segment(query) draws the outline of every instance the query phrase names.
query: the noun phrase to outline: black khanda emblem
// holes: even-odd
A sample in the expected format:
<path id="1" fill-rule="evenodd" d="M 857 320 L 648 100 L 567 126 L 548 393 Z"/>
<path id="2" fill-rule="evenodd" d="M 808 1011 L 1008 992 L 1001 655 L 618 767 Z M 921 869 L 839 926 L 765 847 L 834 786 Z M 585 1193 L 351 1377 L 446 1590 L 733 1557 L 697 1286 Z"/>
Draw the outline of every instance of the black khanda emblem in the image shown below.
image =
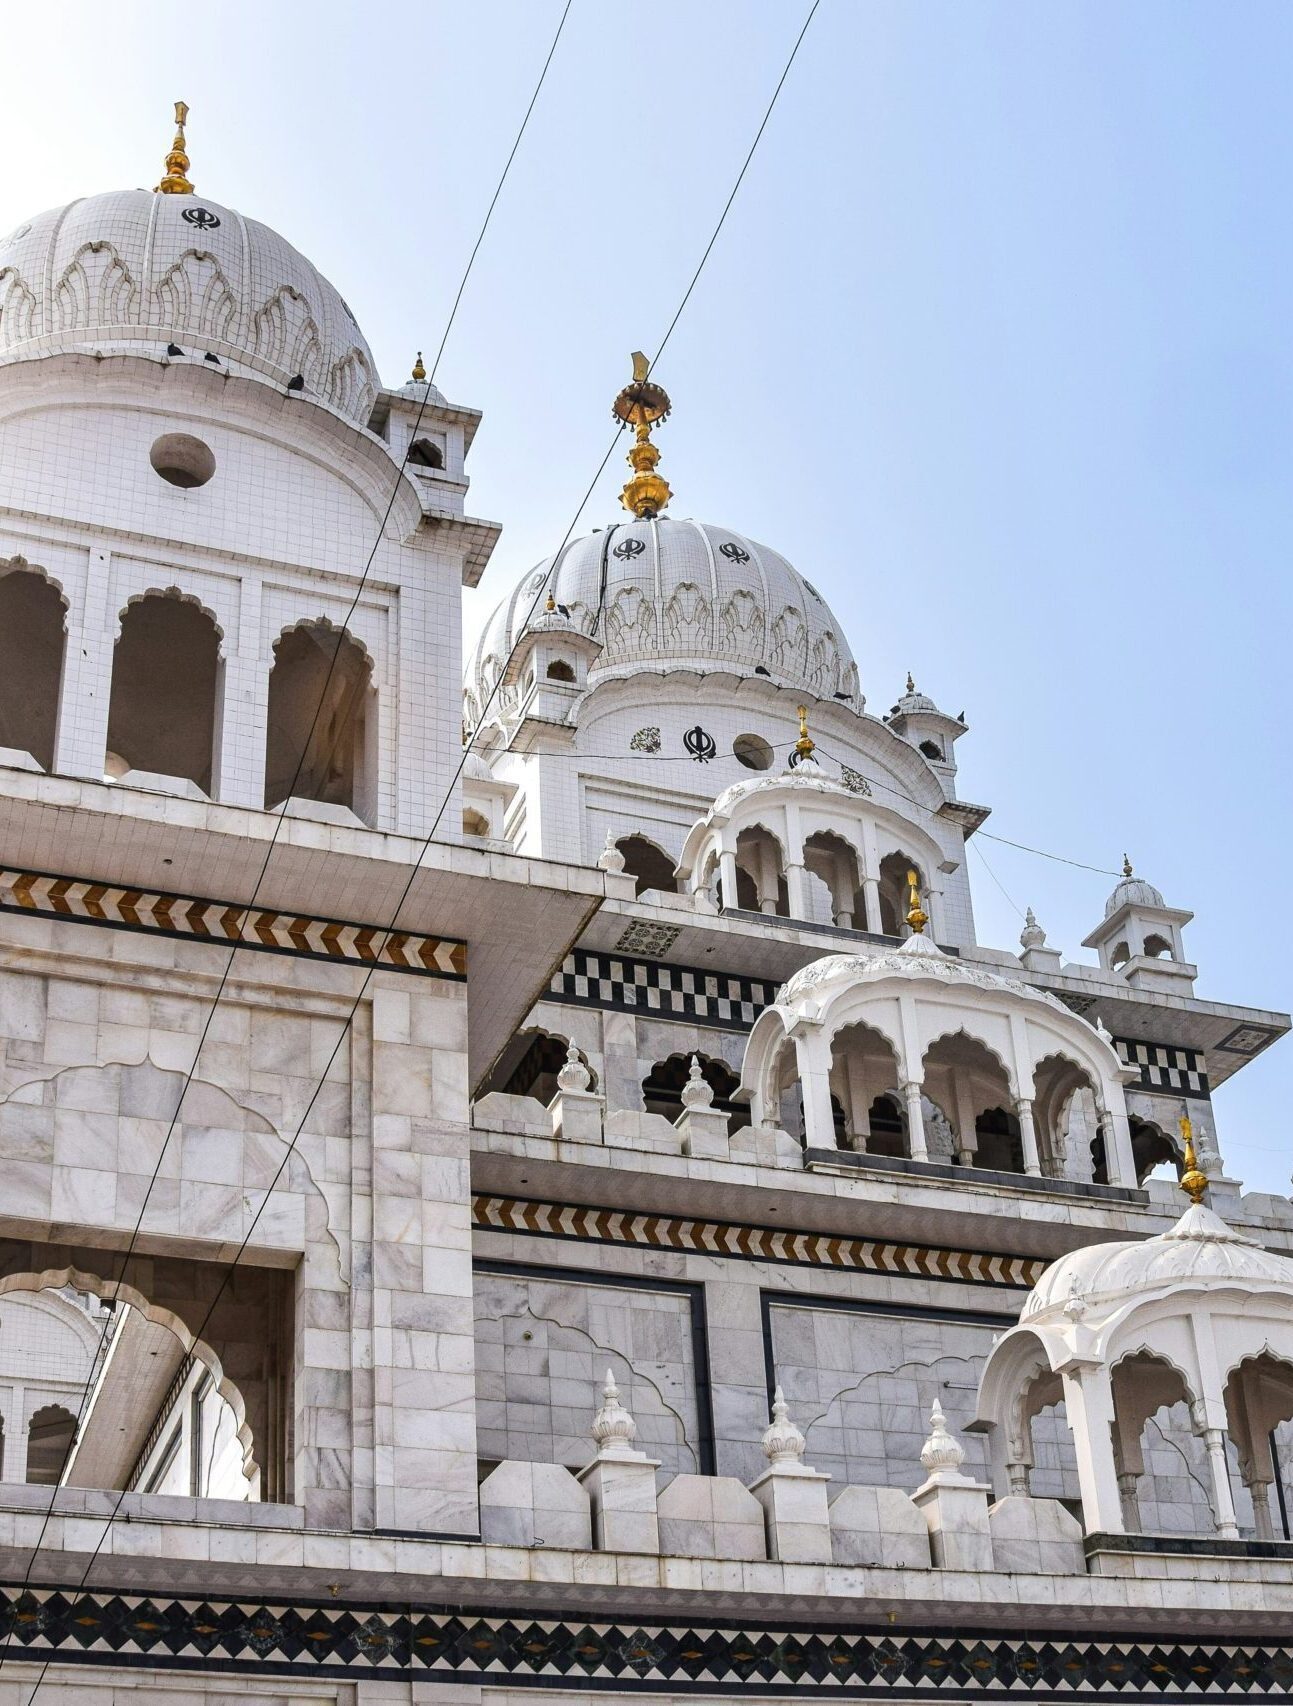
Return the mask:
<path id="1" fill-rule="evenodd" d="M 684 745 L 695 762 L 706 763 L 715 756 L 717 750 L 715 741 L 699 724 L 684 733 Z"/>
<path id="2" fill-rule="evenodd" d="M 645 543 L 641 538 L 630 537 L 623 540 L 613 548 L 613 553 L 617 558 L 626 559 L 634 558 L 642 553 L 645 549 Z"/>
<path id="3" fill-rule="evenodd" d="M 184 209 L 181 216 L 184 221 L 203 230 L 210 230 L 220 227 L 221 219 L 212 211 L 204 207 L 195 205 Z"/>
<path id="4" fill-rule="evenodd" d="M 730 561 L 739 564 L 744 564 L 750 562 L 750 553 L 734 541 L 726 541 L 719 546 L 719 553 Z"/>

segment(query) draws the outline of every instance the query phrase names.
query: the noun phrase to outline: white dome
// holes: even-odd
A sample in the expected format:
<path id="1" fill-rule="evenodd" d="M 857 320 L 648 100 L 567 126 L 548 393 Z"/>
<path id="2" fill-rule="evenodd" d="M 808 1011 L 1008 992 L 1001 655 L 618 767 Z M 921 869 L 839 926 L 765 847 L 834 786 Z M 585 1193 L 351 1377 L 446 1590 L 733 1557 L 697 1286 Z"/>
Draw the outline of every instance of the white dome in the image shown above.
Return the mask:
<path id="1" fill-rule="evenodd" d="M 0 239 L 0 365 L 70 351 L 119 355 L 143 348 L 159 357 L 171 342 L 200 361 L 209 351 L 227 367 L 283 387 L 298 374 L 304 377 L 304 394 L 366 426 L 378 385 L 372 355 L 353 316 L 337 291 L 300 253 L 270 228 L 201 196 L 133 190 L 96 195 L 37 215 Z"/>
<path id="2" fill-rule="evenodd" d="M 1293 1291 L 1293 1259 L 1269 1252 L 1202 1205 L 1193 1203 L 1170 1231 L 1146 1240 L 1093 1244 L 1066 1255 L 1046 1270 L 1024 1305 L 1021 1320 L 1027 1321 L 1052 1311 L 1063 1312 L 1075 1294 L 1087 1305 L 1170 1288 L 1206 1287 L 1230 1282 L 1288 1293 Z"/>
<path id="3" fill-rule="evenodd" d="M 842 696 L 860 710 L 856 668 L 843 632 L 820 596 L 781 555 L 726 528 L 668 517 L 623 522 L 570 544 L 550 578 L 551 558 L 527 575 L 487 622 L 469 667 L 466 688 L 479 705 L 488 695 L 518 637 L 541 616 L 548 591 L 583 633 L 595 634 L 603 649 L 589 666 L 590 682 L 648 671 L 684 670 L 767 676 L 773 683 L 823 699 Z"/>
<path id="4" fill-rule="evenodd" d="M 1165 905 L 1163 896 L 1154 886 L 1143 879 L 1128 874 L 1121 879 L 1105 903 L 1105 916 L 1110 917 L 1125 905 L 1162 909 Z"/>
<path id="5" fill-rule="evenodd" d="M 821 1006 L 828 990 L 834 987 L 864 984 L 892 977 L 932 980 L 1008 993 L 1051 1008 L 1070 1020 L 1075 1017 L 1069 1008 L 1048 992 L 1016 979 L 1009 978 L 945 953 L 925 934 L 912 934 L 898 949 L 871 956 L 843 953 L 825 956 L 798 970 L 777 993 L 776 1005 L 787 1007 L 808 994 Z"/>

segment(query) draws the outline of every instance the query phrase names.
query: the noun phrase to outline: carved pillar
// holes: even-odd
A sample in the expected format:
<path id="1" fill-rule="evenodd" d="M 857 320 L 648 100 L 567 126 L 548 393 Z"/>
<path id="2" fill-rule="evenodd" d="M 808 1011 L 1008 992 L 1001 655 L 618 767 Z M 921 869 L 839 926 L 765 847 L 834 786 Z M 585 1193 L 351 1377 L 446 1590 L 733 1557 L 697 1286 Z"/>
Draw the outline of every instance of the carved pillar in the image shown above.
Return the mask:
<path id="1" fill-rule="evenodd" d="M 878 878 L 871 876 L 863 876 L 862 883 L 865 918 L 865 928 L 869 933 L 883 934 L 880 900 L 880 887 Z"/>
<path id="2" fill-rule="evenodd" d="M 724 910 L 737 908 L 737 869 L 734 851 L 722 848 L 719 855 L 719 864 L 722 906 Z"/>
<path id="3" fill-rule="evenodd" d="M 789 911 L 790 918 L 803 920 L 809 918 L 810 912 L 806 887 L 804 866 L 799 863 L 788 863 L 785 872 L 787 884 Z"/>
<path id="4" fill-rule="evenodd" d="M 1108 1369 L 1099 1366 L 1079 1365 L 1062 1373 L 1066 1410 L 1073 1433 L 1080 1490 L 1087 1533 L 1125 1533 L 1111 1434 L 1114 1409 Z"/>
<path id="5" fill-rule="evenodd" d="M 1026 1173 L 1032 1176 L 1041 1176 L 1042 1172 L 1036 1131 L 1033 1116 L 1033 1105 L 1031 1099 L 1022 1096 L 1015 1103 L 1016 1116 L 1020 1122 L 1021 1140 Z"/>
<path id="6" fill-rule="evenodd" d="M 902 1086 L 906 1107 L 910 1155 L 913 1160 L 927 1161 L 929 1157 L 921 1106 L 922 1084 L 918 1081 L 906 1081 Z"/>

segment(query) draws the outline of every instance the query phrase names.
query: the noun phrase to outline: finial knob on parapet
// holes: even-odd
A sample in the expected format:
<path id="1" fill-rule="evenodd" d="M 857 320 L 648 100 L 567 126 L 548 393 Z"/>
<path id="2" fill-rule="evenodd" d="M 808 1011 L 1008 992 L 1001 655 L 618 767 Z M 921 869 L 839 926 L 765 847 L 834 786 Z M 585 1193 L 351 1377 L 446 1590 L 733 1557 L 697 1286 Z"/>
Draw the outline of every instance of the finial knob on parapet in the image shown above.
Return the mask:
<path id="1" fill-rule="evenodd" d="M 708 1108 L 712 1105 L 714 1097 L 713 1089 L 703 1075 L 698 1056 L 693 1053 L 690 1059 L 688 1078 L 681 1092 L 681 1099 L 685 1109 Z"/>
<path id="2" fill-rule="evenodd" d="M 588 1090 L 592 1081 L 590 1071 L 584 1063 L 575 1044 L 571 1042 L 568 1046 L 565 1062 L 559 1070 L 557 1076 L 558 1087 L 563 1091 L 583 1092 Z"/>
<path id="3" fill-rule="evenodd" d="M 1030 950 L 1042 947 L 1045 943 L 1046 937 L 1045 931 L 1040 927 L 1035 916 L 1033 909 L 1030 907 L 1026 909 L 1025 926 L 1020 935 L 1019 939 L 1022 947 L 1026 950 Z"/>
<path id="4" fill-rule="evenodd" d="M 613 830 L 608 830 L 604 847 L 597 860 L 598 868 L 610 873 L 619 874 L 624 871 L 626 863 L 625 856 L 616 843 Z"/>
<path id="5" fill-rule="evenodd" d="M 591 1432 L 601 1457 L 631 1456 L 637 1432 L 636 1424 L 630 1412 L 622 1405 L 612 1369 L 608 1368 L 606 1372 L 601 1405 L 596 1414 L 592 1425 Z"/>
<path id="6" fill-rule="evenodd" d="M 656 471 L 660 453 L 650 438 L 652 427 L 668 419 L 672 401 L 663 387 L 649 379 L 650 364 L 643 352 L 633 352 L 633 381 L 618 393 L 613 404 L 613 414 L 623 423 L 635 428 L 635 442 L 626 457 L 635 473 L 622 490 L 622 503 L 639 519 L 653 519 L 668 503 L 673 493 L 667 483 Z"/>
<path id="7" fill-rule="evenodd" d="M 921 905 L 918 873 L 913 869 L 909 869 L 907 876 L 909 892 L 909 908 L 906 916 L 906 920 L 914 934 L 921 935 L 929 918 Z"/>
<path id="8" fill-rule="evenodd" d="M 798 1463 L 802 1460 L 806 1444 L 805 1437 L 789 1416 L 788 1407 L 782 1388 L 779 1384 L 775 1390 L 772 1405 L 772 1421 L 762 1438 L 762 1448 L 771 1465 Z"/>
<path id="9" fill-rule="evenodd" d="M 165 159 L 166 174 L 156 187 L 156 193 L 169 194 L 194 194 L 194 187 L 187 177 L 190 161 L 186 152 L 185 127 L 189 110 L 186 103 L 178 101 L 173 105 L 176 129 L 171 148 Z"/>
<path id="10" fill-rule="evenodd" d="M 945 1415 L 940 1403 L 936 1398 L 930 1414 L 931 1432 L 920 1454 L 921 1465 L 931 1474 L 941 1471 L 958 1470 L 965 1457 L 965 1451 L 948 1429 Z"/>
<path id="11" fill-rule="evenodd" d="M 1192 1121 L 1186 1115 L 1179 1120 L 1179 1128 L 1184 1148 L 1182 1173 L 1179 1180 L 1180 1186 L 1195 1206 L 1200 1204 L 1208 1186 L 1207 1175 L 1199 1168 L 1193 1141 Z"/>

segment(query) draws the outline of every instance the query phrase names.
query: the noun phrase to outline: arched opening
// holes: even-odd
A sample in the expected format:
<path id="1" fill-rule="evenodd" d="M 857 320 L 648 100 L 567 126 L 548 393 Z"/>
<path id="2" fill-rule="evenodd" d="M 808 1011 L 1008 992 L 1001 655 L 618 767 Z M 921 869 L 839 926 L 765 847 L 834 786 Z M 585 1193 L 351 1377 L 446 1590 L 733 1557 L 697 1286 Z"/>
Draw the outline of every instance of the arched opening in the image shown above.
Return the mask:
<path id="1" fill-rule="evenodd" d="M 1126 941 L 1120 941 L 1113 949 L 1110 956 L 1110 964 L 1112 969 L 1117 969 L 1128 963 L 1131 957 L 1129 947 Z"/>
<path id="2" fill-rule="evenodd" d="M 1092 1173 L 1091 1147 L 1100 1132 L 1095 1084 L 1090 1074 L 1066 1056 L 1056 1054 L 1045 1057 L 1034 1070 L 1033 1111 L 1042 1171 L 1047 1176 L 1088 1182 Z"/>
<path id="3" fill-rule="evenodd" d="M 737 872 L 737 905 L 743 909 L 783 917 L 789 917 L 788 891 L 785 879 L 783 850 L 777 838 L 762 825 L 754 825 L 739 831 L 735 853 Z"/>
<path id="4" fill-rule="evenodd" d="M 864 904 L 860 896 L 860 876 L 856 851 L 843 837 L 832 831 L 817 831 L 804 841 L 804 866 L 809 879 L 810 895 L 820 903 L 826 921 L 850 930 L 859 917 L 865 922 Z M 814 906 L 814 917 L 819 909 Z"/>
<path id="5" fill-rule="evenodd" d="M 1152 1177 L 1176 1181 L 1182 1170 L 1182 1162 L 1174 1140 L 1157 1125 L 1132 1114 L 1128 1120 L 1132 1152 L 1138 1186 L 1142 1186 Z"/>
<path id="6" fill-rule="evenodd" d="M 909 908 L 909 871 L 915 871 L 920 892 L 923 898 L 927 892 L 924 872 L 919 864 L 903 851 L 896 851 L 885 855 L 879 863 L 879 900 L 882 932 L 889 936 L 905 937 L 912 933 L 906 919 Z"/>
<path id="7" fill-rule="evenodd" d="M 0 570 L 0 746 L 30 754 L 47 772 L 53 769 L 60 692 L 65 648 L 65 603 L 57 588 L 35 571 L 11 567 Z"/>
<path id="8" fill-rule="evenodd" d="M 960 1164 L 989 1170 L 1022 1173 L 1025 1169 L 1022 1137 L 1010 1080 L 1001 1060 L 980 1040 L 960 1031 L 938 1038 L 926 1052 L 923 1063 L 923 1091 L 941 1112 Z M 933 1140 L 929 1144 L 931 1159 L 936 1152 Z"/>
<path id="9" fill-rule="evenodd" d="M 345 807 L 370 824 L 374 821 L 376 805 L 376 715 L 371 662 L 357 640 L 323 621 L 289 629 L 274 646 L 275 661 L 269 678 L 265 805 L 269 809 L 292 797 Z"/>
<path id="10" fill-rule="evenodd" d="M 259 1469 L 249 1458 L 242 1418 L 227 1394 L 241 1404 L 240 1396 L 213 1376 L 214 1357 L 204 1344 L 189 1347 L 158 1313 L 122 1299 L 110 1304 L 72 1285 L 25 1288 L 29 1276 L 10 1276 L 0 1302 L 0 1398 L 6 1447 L 3 1468 L 5 1480 L 38 1485 L 150 1491 L 246 1501 L 259 1497 Z"/>
<path id="11" fill-rule="evenodd" d="M 408 453 L 408 462 L 414 466 L 436 470 L 443 470 L 445 464 L 443 450 L 429 438 L 419 438 L 413 442 Z"/>
<path id="12" fill-rule="evenodd" d="M 931 738 L 919 742 L 919 749 L 926 758 L 934 762 L 941 762 L 944 756 L 943 751 L 939 744 Z"/>
<path id="13" fill-rule="evenodd" d="M 1142 950 L 1143 956 L 1151 958 L 1165 958 L 1170 960 L 1174 957 L 1171 942 L 1160 934 L 1150 934 L 1144 940 Z"/>
<path id="14" fill-rule="evenodd" d="M 76 1423 L 73 1413 L 62 1404 L 49 1404 L 37 1409 L 32 1415 L 28 1424 L 26 1479 L 27 1484 L 53 1486 L 59 1483 L 75 1437 Z"/>
<path id="15" fill-rule="evenodd" d="M 108 721 L 105 774 L 125 775 L 134 770 L 190 780 L 205 793 L 210 793 L 215 745 L 217 691 L 220 671 L 219 631 L 211 615 L 175 591 L 149 593 L 125 608 L 114 653 Z"/>
<path id="16" fill-rule="evenodd" d="M 837 1146 L 875 1155 L 906 1158 L 910 1153 L 908 1130 L 899 1084 L 897 1055 L 887 1038 L 871 1026 L 859 1023 L 844 1027 L 832 1038 L 830 1084 L 836 1119 Z"/>
<path id="17" fill-rule="evenodd" d="M 638 833 L 619 838 L 616 845 L 625 860 L 624 873 L 635 879 L 635 895 L 640 895 L 649 890 L 659 890 L 672 893 L 677 891 L 674 860 L 652 841 Z"/>
<path id="18" fill-rule="evenodd" d="M 568 1059 L 569 1040 L 563 1036 L 537 1029 L 526 1029 L 513 1037 L 482 1085 L 479 1095 L 494 1093 L 531 1098 L 547 1107 L 558 1093 L 558 1074 Z M 596 1089 L 596 1076 L 590 1069 L 590 1089 Z M 587 1057 L 578 1050 L 580 1061 L 587 1067 Z"/>
<path id="19" fill-rule="evenodd" d="M 642 1082 L 645 1110 L 675 1122 L 683 1110 L 682 1093 L 690 1075 L 691 1053 L 679 1053 L 655 1064 Z M 697 1058 L 702 1076 L 713 1092 L 712 1108 L 727 1115 L 730 1132 L 738 1131 L 751 1123 L 749 1106 L 732 1100 L 740 1079 L 722 1061 L 697 1053 Z"/>
<path id="20" fill-rule="evenodd" d="M 567 661 L 563 659 L 554 659 L 548 663 L 545 674 L 547 679 L 573 685 L 576 681 L 576 673 L 574 667 Z"/>
<path id="21" fill-rule="evenodd" d="M 488 837 L 490 833 L 490 827 L 487 817 L 481 812 L 473 808 L 464 808 L 462 816 L 463 831 L 464 835 L 475 837 Z"/>
<path id="22" fill-rule="evenodd" d="M 1230 1371 L 1224 1391 L 1230 1438 L 1236 1451 L 1238 1472 L 1251 1500 L 1254 1536 L 1259 1539 L 1291 1538 L 1289 1516 L 1293 1503 L 1288 1446 L 1279 1436 L 1293 1417 L 1293 1365 L 1267 1350 L 1256 1356 L 1246 1358 Z"/>
<path id="23" fill-rule="evenodd" d="M 1216 1529 L 1206 1451 L 1194 1428 L 1191 1413 L 1193 1396 L 1181 1371 L 1160 1355 L 1141 1349 L 1122 1358 L 1111 1371 L 1114 1418 L 1112 1436 L 1116 1471 L 1124 1519 L 1129 1532 L 1208 1535 Z"/>

